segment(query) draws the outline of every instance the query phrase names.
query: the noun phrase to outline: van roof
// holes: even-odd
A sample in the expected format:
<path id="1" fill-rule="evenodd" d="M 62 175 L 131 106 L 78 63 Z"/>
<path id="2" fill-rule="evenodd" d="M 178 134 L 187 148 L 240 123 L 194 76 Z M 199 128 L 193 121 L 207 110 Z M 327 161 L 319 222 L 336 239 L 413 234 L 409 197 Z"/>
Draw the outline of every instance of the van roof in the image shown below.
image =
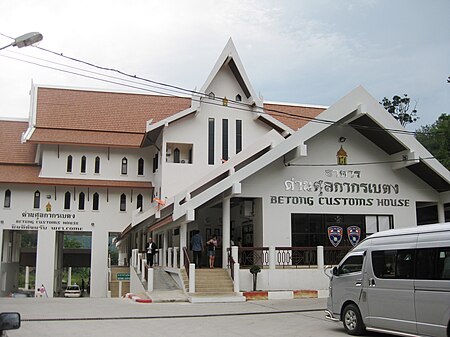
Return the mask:
<path id="1" fill-rule="evenodd" d="M 403 235 L 414 234 L 427 233 L 447 231 L 450 231 L 450 222 L 445 223 L 440 223 L 436 224 L 424 225 L 413 227 L 389 230 L 378 232 L 369 236 L 368 238 L 374 238 L 394 236 Z"/>

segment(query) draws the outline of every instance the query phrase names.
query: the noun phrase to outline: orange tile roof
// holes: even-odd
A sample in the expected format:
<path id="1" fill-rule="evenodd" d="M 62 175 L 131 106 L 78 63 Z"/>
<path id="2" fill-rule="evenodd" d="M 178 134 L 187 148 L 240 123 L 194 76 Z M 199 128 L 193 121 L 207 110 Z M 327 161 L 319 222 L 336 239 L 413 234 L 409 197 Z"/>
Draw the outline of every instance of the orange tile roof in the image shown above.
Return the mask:
<path id="1" fill-rule="evenodd" d="M 78 186 L 101 187 L 135 188 L 153 188 L 152 183 L 148 182 L 130 181 L 106 180 L 80 179 L 52 178 L 45 178 L 39 177 L 40 167 L 38 166 L 24 165 L 14 165 L 0 164 L 0 183 L 7 183 L 44 185 L 61 186 Z"/>
<path id="2" fill-rule="evenodd" d="M 294 105 L 271 103 L 264 103 L 264 111 L 272 116 L 282 123 L 288 126 L 295 131 L 307 124 L 311 119 L 316 118 L 319 114 L 325 110 L 325 108 L 320 108 Z"/>
<path id="3" fill-rule="evenodd" d="M 190 107 L 191 100 L 189 98 L 149 95 L 81 90 L 38 87 L 37 92 L 36 129 L 46 130 L 37 133 L 31 137 L 31 142 L 40 142 L 44 140 L 49 143 L 61 143 L 84 144 L 85 136 L 89 144 L 111 146 L 123 144 L 125 146 L 140 146 L 142 138 L 145 133 L 147 121 L 153 119 L 153 124 Z M 84 134 L 80 139 L 74 131 L 85 132 L 91 132 Z M 133 140 L 125 141 L 128 133 Z"/>
<path id="4" fill-rule="evenodd" d="M 19 164 L 34 164 L 36 152 L 37 145 L 28 143 L 22 144 L 21 139 L 22 133 L 26 131 L 28 127 L 28 122 L 22 121 L 18 121 L 0 120 L 0 163 Z"/>

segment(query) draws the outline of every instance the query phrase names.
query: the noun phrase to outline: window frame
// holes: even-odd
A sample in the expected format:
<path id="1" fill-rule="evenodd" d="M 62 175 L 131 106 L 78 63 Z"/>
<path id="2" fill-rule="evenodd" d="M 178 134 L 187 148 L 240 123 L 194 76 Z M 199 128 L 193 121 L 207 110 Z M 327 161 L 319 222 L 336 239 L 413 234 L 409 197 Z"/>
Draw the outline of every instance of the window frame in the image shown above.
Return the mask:
<path id="1" fill-rule="evenodd" d="M 12 190 L 9 189 L 5 190 L 4 195 L 4 203 L 3 207 L 6 208 L 10 208 L 11 206 L 11 191 Z"/>

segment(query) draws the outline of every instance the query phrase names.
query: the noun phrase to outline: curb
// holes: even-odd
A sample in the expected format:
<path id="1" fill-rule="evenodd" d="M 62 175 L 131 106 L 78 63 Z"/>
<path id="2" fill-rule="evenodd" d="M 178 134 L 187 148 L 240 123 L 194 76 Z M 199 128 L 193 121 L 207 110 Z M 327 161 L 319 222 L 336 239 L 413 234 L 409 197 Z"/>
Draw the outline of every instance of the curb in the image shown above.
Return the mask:
<path id="1" fill-rule="evenodd" d="M 255 291 L 243 292 L 243 296 L 245 296 L 247 301 L 258 300 L 284 299 L 291 299 L 314 298 L 318 298 L 318 290 L 294 290 L 292 291 Z"/>
<path id="2" fill-rule="evenodd" d="M 124 296 L 127 298 L 131 299 L 135 302 L 140 303 L 151 303 L 153 302 L 152 299 L 143 299 L 136 295 L 129 293 L 128 293 Z"/>

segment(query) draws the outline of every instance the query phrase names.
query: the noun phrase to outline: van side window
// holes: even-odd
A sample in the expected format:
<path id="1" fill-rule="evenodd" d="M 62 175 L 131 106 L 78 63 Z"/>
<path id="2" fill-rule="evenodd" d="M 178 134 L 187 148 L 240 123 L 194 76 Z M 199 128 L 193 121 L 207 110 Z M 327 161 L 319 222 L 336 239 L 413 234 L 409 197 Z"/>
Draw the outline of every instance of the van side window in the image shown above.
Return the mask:
<path id="1" fill-rule="evenodd" d="M 400 279 L 409 279 L 413 278 L 414 258 L 414 250 L 390 250 L 386 251 L 372 251 L 372 264 L 374 273 L 377 278 L 384 278 L 391 279 L 395 278 Z"/>
<path id="2" fill-rule="evenodd" d="M 416 266 L 416 279 L 441 280 L 450 280 L 450 247 L 445 247 L 441 248 L 417 249 Z"/>
<path id="3" fill-rule="evenodd" d="M 362 269 L 363 260 L 363 256 L 361 255 L 353 255 L 355 256 L 351 256 L 344 261 L 339 268 L 339 275 L 344 274 L 352 273 L 356 272 L 360 272 Z"/>

